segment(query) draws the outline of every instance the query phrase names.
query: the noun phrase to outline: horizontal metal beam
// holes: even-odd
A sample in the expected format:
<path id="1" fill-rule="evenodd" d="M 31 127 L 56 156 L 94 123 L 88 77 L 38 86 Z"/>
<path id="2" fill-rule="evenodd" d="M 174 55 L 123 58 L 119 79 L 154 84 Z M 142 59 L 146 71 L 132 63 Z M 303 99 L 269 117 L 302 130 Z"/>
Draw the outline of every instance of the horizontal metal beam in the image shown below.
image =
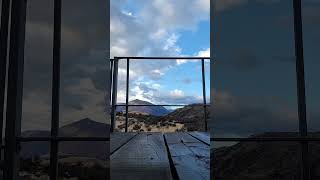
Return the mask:
<path id="1" fill-rule="evenodd" d="M 196 60 L 201 60 L 203 59 L 210 60 L 210 57 L 114 57 L 114 58 L 126 60 L 126 59 L 135 60 L 143 59 L 164 60 L 172 60 L 181 59 Z"/>
<path id="2" fill-rule="evenodd" d="M 110 138 L 108 137 L 18 137 L 17 140 L 21 142 L 41 141 L 57 141 L 55 142 L 64 141 L 110 141 Z"/>
<path id="3" fill-rule="evenodd" d="M 254 141 L 288 141 L 302 141 L 307 142 L 316 141 L 320 141 L 320 138 L 312 137 L 251 137 L 247 138 L 210 138 L 210 141 L 225 142 L 234 142 L 241 141 L 239 142 Z"/>

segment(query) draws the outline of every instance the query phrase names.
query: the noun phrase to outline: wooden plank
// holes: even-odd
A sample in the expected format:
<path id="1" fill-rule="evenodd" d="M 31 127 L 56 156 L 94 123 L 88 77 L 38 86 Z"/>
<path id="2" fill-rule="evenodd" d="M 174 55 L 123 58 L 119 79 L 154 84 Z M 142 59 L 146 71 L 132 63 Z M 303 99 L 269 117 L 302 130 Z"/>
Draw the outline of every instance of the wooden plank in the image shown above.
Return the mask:
<path id="1" fill-rule="evenodd" d="M 209 133 L 205 132 L 200 132 L 197 131 L 193 132 L 189 132 L 190 135 L 196 138 L 209 146 L 210 146 L 210 137 Z"/>
<path id="2" fill-rule="evenodd" d="M 207 145 L 188 134 L 180 132 L 182 133 L 171 133 L 165 134 L 166 141 L 169 148 L 170 154 L 179 178 L 181 180 L 186 180 L 190 179 L 195 180 L 210 180 L 210 146 Z"/>
<path id="3" fill-rule="evenodd" d="M 111 133 L 110 136 L 111 137 L 110 140 L 110 153 L 113 154 L 115 150 L 116 150 L 126 143 L 135 136 L 138 134 L 134 132 L 127 133 L 117 132 L 113 133 Z"/>
<path id="4" fill-rule="evenodd" d="M 110 174 L 111 180 L 139 180 L 143 179 L 162 180 L 168 180 L 172 179 L 169 160 L 163 136 L 161 133 L 140 133 L 134 138 L 111 155 L 110 168 Z"/>

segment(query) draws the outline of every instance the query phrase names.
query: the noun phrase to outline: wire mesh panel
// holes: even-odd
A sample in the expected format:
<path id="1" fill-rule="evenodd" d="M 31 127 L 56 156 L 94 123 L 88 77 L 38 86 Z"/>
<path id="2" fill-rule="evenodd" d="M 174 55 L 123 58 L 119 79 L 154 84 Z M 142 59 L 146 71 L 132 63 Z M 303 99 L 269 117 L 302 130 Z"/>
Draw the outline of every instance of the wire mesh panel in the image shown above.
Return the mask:
<path id="1" fill-rule="evenodd" d="M 99 142 L 95 141 L 83 141 L 79 142 L 60 142 L 59 146 L 58 175 L 58 179 L 85 179 L 89 180 L 94 179 L 108 179 L 107 168 L 107 159 L 109 148 L 108 142 L 100 141 Z"/>
<path id="2" fill-rule="evenodd" d="M 281 131 L 294 132 L 298 132 L 299 128 L 296 82 L 296 70 L 294 44 L 294 27 L 292 1 L 285 1 L 269 3 L 251 1 L 224 9 L 222 8 L 223 0 L 217 0 L 215 15 L 214 17 L 215 21 L 213 29 L 216 38 L 214 51 L 215 55 L 213 74 L 213 97 L 214 101 L 213 106 L 214 120 L 210 121 L 213 134 L 214 137 L 247 137 L 266 132 L 276 132 Z M 285 15 L 289 17 L 285 23 L 282 19 Z"/>
<path id="3" fill-rule="evenodd" d="M 106 137 L 108 129 L 106 124 L 108 113 L 106 108 L 108 89 L 107 83 L 109 79 L 109 66 L 105 59 L 106 44 L 107 33 L 105 32 L 106 26 L 107 13 L 106 5 L 107 1 L 95 0 L 93 1 L 79 0 L 62 1 L 61 18 L 61 67 L 60 72 L 61 76 L 60 101 L 60 127 L 70 125 L 74 123 L 80 122 L 78 132 L 74 136 L 92 137 L 97 136 Z M 100 126 L 98 123 L 103 123 L 101 130 L 104 134 L 100 131 L 94 134 L 94 125 Z M 87 126 L 92 128 L 92 135 L 84 129 Z M 84 10 L 90 12 L 89 14 L 83 14 Z M 60 131 L 61 135 L 65 132 Z"/>
<path id="4" fill-rule="evenodd" d="M 46 131 L 50 133 L 51 124 L 52 84 L 52 61 L 53 51 L 52 53 L 53 45 L 53 9 L 54 3 L 50 0 L 40 1 L 42 0 L 36 0 L 27 2 L 27 18 L 25 40 L 26 38 L 24 59 L 25 57 L 24 69 L 23 103 L 22 111 L 23 110 L 21 125 L 22 132 L 29 131 Z M 29 132 L 29 136 L 33 136 L 33 134 Z"/>
<path id="5" fill-rule="evenodd" d="M 50 142 L 44 142 L 21 142 L 20 161 L 19 176 L 21 179 L 28 180 L 37 179 L 49 180 L 50 168 Z"/>
<path id="6" fill-rule="evenodd" d="M 218 14 L 215 20 L 220 26 L 217 25 L 213 27 L 222 27 L 218 17 L 223 17 L 227 20 L 231 20 L 234 15 L 246 8 L 246 13 L 242 13 L 243 17 L 247 17 L 250 13 L 250 8 L 255 7 L 255 8 L 252 12 L 260 14 L 259 21 L 264 23 L 263 25 L 258 27 L 262 29 L 253 33 L 243 41 L 241 41 L 241 36 L 233 37 L 228 36 L 224 39 L 232 39 L 239 38 L 239 42 L 244 42 L 241 47 L 252 44 L 251 41 L 255 41 L 263 37 L 259 33 L 272 33 L 276 29 L 279 33 L 285 29 L 294 32 L 294 50 L 294 59 L 289 56 L 285 59 L 282 59 L 282 62 L 294 62 L 294 65 L 287 65 L 282 68 L 281 75 L 277 75 L 276 78 L 271 81 L 278 88 L 284 85 L 285 87 L 281 89 L 277 89 L 277 93 L 286 93 L 286 95 L 293 95 L 294 93 L 282 90 L 289 87 L 290 82 L 295 82 L 293 81 L 281 81 L 281 84 L 276 82 L 284 77 L 284 72 L 288 71 L 288 67 L 294 66 L 295 70 L 295 76 L 291 75 L 289 76 L 292 80 L 296 76 L 297 97 L 292 96 L 287 102 L 297 104 L 298 113 L 294 113 L 290 122 L 294 122 L 299 127 L 293 129 L 299 128 L 299 132 L 288 132 L 289 130 L 282 129 L 287 132 L 269 132 L 247 137 L 255 131 L 255 128 L 248 131 L 247 135 L 239 136 L 239 131 L 230 131 L 230 133 L 217 133 L 213 130 L 216 126 L 216 121 L 212 121 L 213 133 L 214 137 L 211 139 L 213 144 L 218 141 L 221 146 L 225 146 L 219 142 L 227 141 L 228 146 L 226 147 L 213 148 L 213 157 L 219 154 L 223 156 L 233 152 L 235 154 L 241 152 L 241 144 L 245 144 L 243 142 L 251 142 L 242 147 L 244 147 L 248 150 L 253 147 L 259 147 L 256 143 L 270 144 L 264 148 L 255 149 L 252 153 L 246 157 L 248 159 L 256 153 L 266 150 L 275 146 L 278 152 L 273 152 L 271 148 L 270 150 L 273 156 L 269 156 L 269 159 L 262 161 L 262 165 L 263 172 L 273 173 L 273 167 L 267 167 L 268 161 L 276 158 L 280 151 L 287 151 L 280 156 L 282 160 L 280 164 L 285 165 L 283 164 L 289 165 L 285 168 L 278 167 L 282 170 L 277 170 L 276 174 L 268 178 L 281 179 L 310 179 L 309 158 L 311 154 L 308 148 L 308 143 L 320 141 L 319 139 L 311 136 L 307 138 L 306 105 L 305 94 L 304 67 L 304 63 L 302 29 L 301 6 L 301 1 L 297 0 L 293 0 L 292 2 L 284 2 L 280 1 L 268 4 L 257 2 L 250 2 L 242 4 L 239 4 L 235 7 L 227 7 L 221 6 L 223 3 L 216 3 L 216 13 Z M 227 110 L 234 107 L 234 102 L 229 93 L 220 93 L 215 89 L 215 103 L 226 105 Z M 287 35 L 291 33 L 285 33 L 287 34 L 280 37 L 285 39 L 279 41 L 279 37 L 276 44 L 270 39 L 278 37 L 274 34 L 267 40 L 262 40 L 263 45 L 267 45 L 270 40 L 272 41 L 268 47 L 272 49 L 281 43 L 289 43 L 290 40 Z M 276 14 L 277 17 L 272 25 L 279 25 L 282 27 L 269 30 L 270 27 L 268 19 L 274 16 L 263 16 L 264 12 L 264 8 L 271 8 L 275 11 L 267 11 L 267 13 L 271 12 Z M 255 165 L 248 167 L 248 170 L 237 178 L 254 178 L 258 177 L 251 172 L 255 172 L 254 168 L 259 167 L 259 163 L 255 163 Z M 248 60 L 244 67 L 258 68 L 259 64 L 252 64 L 256 60 L 256 56 L 245 56 L 247 60 Z M 232 117 L 230 122 L 226 123 L 222 126 L 220 125 L 221 129 L 233 126 L 232 119 L 235 121 L 240 118 Z M 250 32 L 252 28 L 243 30 L 243 28 L 247 27 L 242 25 L 238 27 L 239 32 L 244 33 Z M 278 10 L 286 6 L 292 7 L 293 4 L 293 8 L 290 12 L 286 7 L 286 11 L 282 11 L 278 14 Z M 273 75 L 277 74 L 276 68 L 282 66 L 278 65 L 275 67 L 268 68 L 273 70 L 273 74 L 268 76 L 269 79 Z M 229 114 L 221 109 L 214 107 L 214 112 Z M 222 43 L 217 46 L 218 52 L 221 47 L 225 47 L 229 45 Z M 250 120 L 251 119 L 244 114 L 239 117 L 245 120 Z M 278 128 L 282 126 L 281 124 L 271 131 L 282 131 Z M 251 87 L 247 92 L 252 93 L 261 92 L 259 91 L 253 91 Z M 259 179 L 264 178 L 265 173 L 259 173 Z M 248 27 L 259 24 L 259 22 L 255 22 L 248 25 Z M 225 156 L 228 157 L 236 157 L 240 161 L 242 156 Z M 219 166 L 218 162 L 211 164 L 212 167 Z M 234 141 L 242 141 L 236 144 L 228 144 L 229 143 Z M 274 119 L 274 115 L 268 119 L 268 123 Z M 257 86 L 259 88 L 263 91 L 267 87 Z M 226 66 L 225 62 L 220 62 L 220 66 Z M 243 85 L 231 80 L 239 87 Z M 287 52 L 291 53 L 290 49 L 286 51 L 282 49 L 281 52 Z M 284 112 L 285 106 L 281 106 L 280 109 Z M 223 174 L 220 167 L 220 172 L 216 172 L 219 175 Z M 297 158 L 288 157 L 292 155 L 297 155 Z M 236 23 L 232 23 L 225 27 L 230 27 Z M 222 34 L 228 33 L 228 31 L 218 32 Z M 275 62 L 268 61 L 268 66 Z M 252 128 L 251 122 L 246 126 Z M 264 158 L 259 156 L 259 159 L 255 158 L 257 161 Z M 223 56 L 217 57 L 217 62 Z M 251 37 L 259 34 L 257 38 Z M 297 172 L 289 174 L 288 171 Z M 266 94 L 272 94 L 271 90 Z M 253 105 L 254 109 L 255 108 L 260 106 Z M 255 120 L 260 123 L 259 118 Z M 249 68 L 245 73 L 250 72 Z M 262 26 L 267 24 L 267 28 Z M 241 65 L 239 60 L 237 65 Z M 288 118 L 290 113 L 286 113 Z M 279 122 L 286 118 L 281 118 Z M 254 141 L 255 146 L 251 146 Z M 229 137 L 227 138 L 218 138 L 220 137 Z M 231 160 L 232 162 L 236 162 L 236 160 Z M 254 80 L 253 76 L 250 80 Z M 246 93 L 239 91 L 238 93 Z M 220 95 L 218 99 L 216 95 Z M 262 105 L 264 102 L 260 100 Z M 249 101 L 241 101 L 247 103 Z M 255 111 L 250 111 L 251 114 Z M 212 172 L 214 177 L 215 176 L 214 172 Z M 287 123 L 286 128 L 289 127 Z M 292 86 L 290 89 L 294 89 Z M 281 96 L 282 98 L 287 96 Z M 290 161 L 294 159 L 296 161 Z M 225 174 L 227 176 L 231 174 Z M 248 88 L 247 84 L 245 87 Z"/>
<path id="7" fill-rule="evenodd" d="M 9 180 L 18 178 L 31 179 L 37 178 L 46 179 L 57 179 L 58 175 L 58 151 L 61 141 L 75 142 L 75 144 L 86 141 L 91 142 L 109 142 L 109 127 L 107 122 L 99 123 L 84 119 L 78 123 L 64 126 L 60 128 L 59 124 L 60 108 L 60 91 L 64 92 L 65 88 L 60 89 L 61 75 L 66 73 L 60 66 L 69 66 L 61 63 L 61 36 L 65 39 L 72 38 L 76 35 L 79 41 L 82 37 L 91 33 L 86 31 L 81 33 L 76 33 L 77 27 L 82 30 L 74 20 L 67 19 L 66 26 L 61 27 L 62 13 L 64 9 L 68 9 L 75 4 L 79 5 L 78 9 L 74 8 L 71 10 L 79 10 L 79 7 L 84 8 L 88 8 L 87 1 L 75 1 L 70 4 L 70 1 L 63 4 L 61 0 L 53 1 L 47 3 L 43 1 L 34 1 L 27 6 L 27 2 L 13 0 L 11 5 L 10 50 L 10 62 L 8 70 L 8 92 L 7 117 L 11 120 L 6 123 L 5 150 L 5 163 L 0 162 L 4 169 L 4 178 Z M 103 92 L 104 85 L 101 81 L 100 76 L 104 80 L 106 72 L 101 69 L 108 69 L 109 65 L 106 67 L 100 66 L 96 69 L 92 69 L 88 68 L 88 74 L 82 71 L 80 72 L 86 76 L 91 73 L 95 75 L 92 79 L 95 88 Z M 96 62 L 100 61 L 102 65 L 105 64 L 103 42 L 98 43 L 98 47 L 90 49 L 91 53 L 87 58 L 91 59 Z M 105 18 L 109 17 L 105 13 L 107 10 L 106 2 L 98 1 L 91 1 L 89 5 L 92 5 L 92 11 L 98 13 L 98 17 Z M 100 116 L 107 117 L 105 113 L 106 109 L 105 94 L 101 97 L 101 102 L 96 103 L 100 108 L 101 111 Z M 21 116 L 23 90 L 25 90 L 24 102 L 29 102 L 24 104 L 27 111 Z M 101 150 L 104 151 L 104 162 L 107 162 L 108 151 L 108 147 L 103 144 Z M 38 110 L 34 114 L 30 113 L 32 109 L 35 105 L 39 105 Z M 51 115 L 49 123 L 43 123 L 47 114 Z M 98 28 L 102 31 L 105 21 L 101 21 Z M 22 116 L 24 121 L 23 131 L 21 134 L 21 122 Z M 49 63 L 48 56 L 50 53 L 54 62 Z M 93 135 L 82 129 L 96 131 Z M 66 15 L 82 14 L 70 11 Z M 48 89 L 52 88 L 52 94 L 43 91 Z M 69 48 L 69 53 L 74 54 L 78 53 Z M 74 85 L 75 88 L 77 83 L 69 82 L 69 85 Z M 26 10 L 28 10 L 28 17 L 26 22 Z M 27 83 L 23 87 L 23 79 Z M 24 69 L 27 75 L 23 77 Z M 32 122 L 32 116 L 37 116 Z M 106 166 L 103 172 L 107 173 Z M 33 100 L 32 104 L 27 100 Z M 63 142 L 61 148 L 65 147 Z M 94 20 L 99 21 L 94 16 Z M 88 46 L 88 41 L 84 43 Z M 46 109 L 47 105 L 51 108 Z M 25 29 L 27 32 L 25 37 Z M 27 126 L 34 125 L 34 127 Z"/>
<path id="8" fill-rule="evenodd" d="M 211 178 L 219 180 L 231 180 L 235 179 L 239 180 L 252 179 L 259 179 L 263 180 L 272 179 L 289 179 L 296 180 L 300 179 L 300 146 L 298 142 L 248 142 L 245 141 L 241 142 L 219 142 L 219 145 L 214 146 L 211 150 Z M 213 142 L 214 145 L 217 142 Z"/>
<path id="9" fill-rule="evenodd" d="M 309 159 L 310 175 L 310 179 L 312 180 L 319 179 L 320 177 L 319 169 L 320 167 L 319 161 L 320 159 L 319 153 L 320 155 L 320 142 L 310 142 L 309 147 L 309 153 L 310 151 Z M 320 136 L 319 132 L 312 132 L 314 133 L 310 133 L 310 135 L 316 137 L 320 137 Z"/>
<path id="10" fill-rule="evenodd" d="M 304 42 L 305 67 L 306 89 L 307 115 L 308 119 L 308 127 L 309 131 L 316 132 L 320 130 L 320 126 L 319 119 L 320 115 L 319 110 L 319 103 L 320 99 L 319 94 L 320 89 L 319 78 L 319 73 L 320 63 L 316 60 L 320 58 L 319 47 L 320 49 L 319 43 L 320 31 L 319 33 L 320 28 L 319 24 L 320 18 L 319 12 L 320 8 L 320 2 L 316 1 L 302 1 L 302 10 L 303 30 Z"/>

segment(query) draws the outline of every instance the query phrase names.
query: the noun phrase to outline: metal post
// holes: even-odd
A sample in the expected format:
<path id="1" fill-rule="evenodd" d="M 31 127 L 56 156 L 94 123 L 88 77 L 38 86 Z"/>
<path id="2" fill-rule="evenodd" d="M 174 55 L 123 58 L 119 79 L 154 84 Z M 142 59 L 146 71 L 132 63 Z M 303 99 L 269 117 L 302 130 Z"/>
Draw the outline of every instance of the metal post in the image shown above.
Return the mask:
<path id="1" fill-rule="evenodd" d="M 204 115 L 205 127 L 205 131 L 207 131 L 207 114 L 206 99 L 206 90 L 205 75 L 205 66 L 204 59 L 201 60 L 202 68 L 202 83 L 203 95 L 203 99 Z"/>
<path id="2" fill-rule="evenodd" d="M 52 111 L 51 118 L 52 116 L 51 123 L 51 136 L 55 138 L 58 136 L 59 124 L 59 108 L 60 92 L 59 94 L 60 88 L 60 74 L 61 52 L 61 14 L 62 4 L 61 0 L 55 0 L 54 3 L 54 30 L 53 53 L 53 66 L 52 89 Z M 50 153 L 50 179 L 53 180 L 57 180 L 58 178 L 58 141 L 55 141 L 51 140 Z"/>
<path id="3" fill-rule="evenodd" d="M 110 59 L 110 102 L 112 105 L 112 97 L 113 91 L 112 93 L 113 81 L 113 75 L 114 61 L 113 59 Z"/>
<path id="4" fill-rule="evenodd" d="M 18 179 L 19 163 L 19 142 L 17 141 L 17 137 L 20 137 L 21 131 L 22 98 L 23 96 L 23 79 L 24 57 L 25 34 L 26 14 L 26 0 L 12 0 L 10 38 L 9 64 L 8 73 L 7 114 L 6 112 L 7 122 L 6 121 L 5 139 L 5 157 L 4 180 L 14 180 Z"/>
<path id="5" fill-rule="evenodd" d="M 129 66 L 130 62 L 128 57 L 127 59 L 127 66 L 126 70 L 127 69 L 126 84 L 126 123 L 125 121 L 126 125 L 125 128 L 125 132 L 128 132 L 128 114 L 129 112 L 128 105 L 129 101 L 128 103 L 129 99 L 129 68 L 130 70 Z"/>
<path id="6" fill-rule="evenodd" d="M 298 106 L 299 124 L 300 136 L 303 137 L 307 137 L 308 131 L 307 127 L 306 112 L 306 105 L 305 88 L 304 65 L 303 41 L 302 20 L 301 0 L 294 0 L 293 2 L 294 16 L 294 21 L 295 43 L 296 66 L 297 76 L 297 84 Z M 308 142 L 301 142 L 301 155 L 302 167 L 301 171 L 302 171 L 301 175 L 303 180 L 308 180 L 310 179 L 310 175 L 308 155 Z"/>
<path id="7" fill-rule="evenodd" d="M 0 37 L 0 144 L 2 147 L 2 143 L 3 135 L 2 137 L 3 132 L 4 114 L 5 87 L 6 83 L 7 63 L 7 59 L 8 39 L 8 33 L 9 27 L 8 29 L 9 24 L 10 6 L 10 0 L 2 0 L 1 20 Z M 0 149 L 0 154 L 2 151 L 2 149 Z"/>
<path id="8" fill-rule="evenodd" d="M 111 121 L 111 127 L 110 131 L 113 132 L 115 127 L 116 121 L 116 112 L 117 96 L 117 91 L 118 75 L 118 58 L 115 57 L 114 59 L 113 66 L 113 72 L 112 79 L 113 77 L 112 84 L 112 104 Z"/>

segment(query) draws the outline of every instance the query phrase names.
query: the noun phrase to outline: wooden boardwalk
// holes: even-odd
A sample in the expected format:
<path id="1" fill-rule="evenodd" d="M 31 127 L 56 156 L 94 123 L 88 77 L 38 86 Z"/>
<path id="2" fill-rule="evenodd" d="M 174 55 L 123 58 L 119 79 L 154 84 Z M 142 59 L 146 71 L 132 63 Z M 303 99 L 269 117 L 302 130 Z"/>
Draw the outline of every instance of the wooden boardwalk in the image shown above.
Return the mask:
<path id="1" fill-rule="evenodd" d="M 111 180 L 140 180 L 144 179 L 159 180 L 169 180 L 173 179 L 188 180 L 210 180 L 210 139 L 208 133 L 196 132 L 184 133 L 186 132 L 179 132 L 177 133 L 115 133 L 111 134 L 110 159 L 110 174 Z"/>

